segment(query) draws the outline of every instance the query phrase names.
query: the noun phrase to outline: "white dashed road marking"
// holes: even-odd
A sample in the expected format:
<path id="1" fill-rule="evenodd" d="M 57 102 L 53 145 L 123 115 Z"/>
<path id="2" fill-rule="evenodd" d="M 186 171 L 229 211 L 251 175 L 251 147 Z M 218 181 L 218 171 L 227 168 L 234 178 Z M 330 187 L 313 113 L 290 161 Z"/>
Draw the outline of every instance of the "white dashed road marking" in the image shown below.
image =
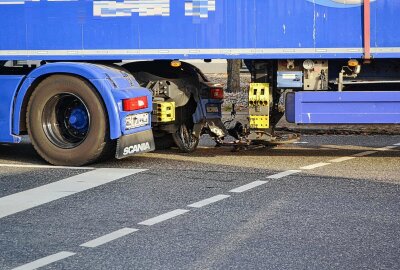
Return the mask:
<path id="1" fill-rule="evenodd" d="M 234 193 L 239 193 L 244 192 L 264 184 L 268 183 L 268 181 L 255 181 L 250 183 L 236 188 L 229 191 L 229 192 Z"/>
<path id="2" fill-rule="evenodd" d="M 190 211 L 189 210 L 181 209 L 177 209 L 169 212 L 155 217 L 144 221 L 137 224 L 142 225 L 151 226 L 173 218 L 186 213 Z"/>
<path id="3" fill-rule="evenodd" d="M 138 231 L 138 229 L 128 228 L 124 228 L 119 230 L 118 230 L 103 236 L 97 238 L 80 245 L 80 246 L 85 247 L 93 248 L 99 246 L 117 239 L 130 234 L 134 232 Z"/>
<path id="4" fill-rule="evenodd" d="M 102 185 L 133 174 L 147 170 L 121 169 L 98 169 L 93 171 L 85 173 L 43 186 L 4 197 L 0 199 L 0 218 L 55 200 L 89 189 Z M 138 231 L 138 229 L 128 228 L 123 228 L 82 244 L 79 246 L 93 248 L 107 243 Z M 69 257 L 75 255 L 75 253 L 63 251 L 37 260 L 27 264 L 14 268 L 14 270 L 29 270 L 39 268 Z M 184 214 L 191 210 L 177 209 L 138 223 L 140 225 L 151 226 Z M 400 142 L 391 146 L 375 149 L 375 151 L 367 151 L 352 155 L 338 158 L 331 160 L 328 162 L 337 163 L 373 154 L 378 152 L 396 148 L 400 146 Z M 92 170 L 92 167 L 66 167 L 60 166 L 0 164 L 0 167 L 46 168 L 53 169 L 73 169 Z M 200 208 L 230 197 L 230 195 L 221 194 L 189 205 L 187 207 Z M 240 193 L 268 183 L 268 181 L 255 181 L 248 184 L 230 190 L 231 193 Z M 301 172 L 301 170 L 289 170 L 266 177 L 269 179 L 278 179 Z M 332 164 L 322 162 L 302 167 L 299 169 L 306 170 L 310 170 Z"/>
<path id="5" fill-rule="evenodd" d="M 353 155 L 351 156 L 357 157 L 361 157 L 377 153 L 377 151 L 367 151 L 359 153 Z"/>
<path id="6" fill-rule="evenodd" d="M 321 167 L 328 165 L 330 165 L 330 163 L 325 163 L 321 162 L 321 163 L 312 164 L 307 166 L 302 167 L 299 169 L 305 170 L 309 170 Z"/>
<path id="7" fill-rule="evenodd" d="M 13 269 L 14 270 L 31 270 L 35 269 L 48 265 L 52 263 L 69 257 L 75 255 L 75 254 L 76 253 L 63 251 L 37 260 L 32 262 L 18 267 Z"/>
<path id="8" fill-rule="evenodd" d="M 357 158 L 353 156 L 352 157 L 348 156 L 345 157 L 338 158 L 334 159 L 328 161 L 334 163 L 337 163 L 353 159 Z"/>
<path id="9" fill-rule="evenodd" d="M 13 214 L 62 198 L 114 181 L 146 170 L 139 169 L 99 169 L 84 173 L 71 177 L 49 184 L 0 198 L 0 218 Z"/>
<path id="10" fill-rule="evenodd" d="M 272 179 L 277 179 L 285 177 L 293 174 L 299 173 L 302 171 L 300 170 L 290 170 L 286 171 L 272 175 L 267 177 L 267 178 Z"/>
<path id="11" fill-rule="evenodd" d="M 230 195 L 223 195 L 221 194 L 198 202 L 188 205 L 188 207 L 199 208 L 203 207 L 208 205 L 222 200 L 230 197 Z"/>

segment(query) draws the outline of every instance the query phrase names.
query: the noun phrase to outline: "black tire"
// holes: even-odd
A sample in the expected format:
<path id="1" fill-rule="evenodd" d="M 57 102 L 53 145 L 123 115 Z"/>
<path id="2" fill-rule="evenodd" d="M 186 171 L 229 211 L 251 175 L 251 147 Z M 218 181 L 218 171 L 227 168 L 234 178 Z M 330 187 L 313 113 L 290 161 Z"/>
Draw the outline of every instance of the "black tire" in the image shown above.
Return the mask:
<path id="1" fill-rule="evenodd" d="M 29 136 L 34 147 L 40 156 L 48 162 L 54 165 L 80 166 L 94 162 L 111 152 L 114 144 L 109 138 L 109 132 L 108 117 L 101 98 L 94 87 L 84 80 L 73 76 L 63 75 L 54 75 L 45 79 L 37 86 L 29 100 L 27 111 L 26 119 Z M 71 120 L 74 113 L 79 116 Z M 78 121 L 81 126 L 76 126 Z"/>
<path id="2" fill-rule="evenodd" d="M 191 127 L 192 126 L 187 123 L 182 123 L 176 132 L 172 134 L 173 139 L 175 143 L 181 152 L 188 153 L 190 153 L 196 150 L 199 143 L 199 138 L 194 135 L 192 131 L 193 131 Z"/>
<path id="3" fill-rule="evenodd" d="M 169 149 L 174 146 L 175 146 L 175 143 L 173 139 L 172 134 L 165 134 L 161 136 L 156 136 L 155 134 L 154 138 L 156 150 L 164 150 Z"/>

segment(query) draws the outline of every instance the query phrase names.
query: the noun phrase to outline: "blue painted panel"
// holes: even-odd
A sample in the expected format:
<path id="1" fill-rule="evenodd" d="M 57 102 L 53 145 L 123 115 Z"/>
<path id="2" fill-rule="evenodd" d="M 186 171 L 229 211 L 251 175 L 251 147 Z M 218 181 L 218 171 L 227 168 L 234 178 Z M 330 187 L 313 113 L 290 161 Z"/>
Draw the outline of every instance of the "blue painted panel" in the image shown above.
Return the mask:
<path id="1" fill-rule="evenodd" d="M 11 5 L 9 0 L 0 0 L 2 15 L 0 19 L 0 59 L 56 59 L 60 60 L 107 59 L 226 58 L 327 58 L 360 57 L 362 53 L 362 0 L 351 1 L 358 4 L 346 4 L 345 0 L 207 0 L 125 0 L 111 1 L 91 0 L 87 1 L 77 0 L 39 1 L 17 0 Z M 372 10 L 372 48 L 398 48 L 392 51 L 380 52 L 376 51 L 375 57 L 396 57 L 400 57 L 400 30 L 397 26 L 397 18 L 400 13 L 400 1 L 376 0 L 371 2 Z"/>
<path id="2" fill-rule="evenodd" d="M 147 96 L 148 100 L 151 101 L 151 95 L 150 90 L 140 87 L 133 77 L 124 73 L 119 70 L 105 66 L 85 63 L 51 63 L 40 67 L 31 72 L 20 88 L 16 97 L 14 110 L 13 131 L 14 134 L 20 134 L 19 125 L 19 120 L 21 116 L 23 102 L 26 94 L 29 88 L 38 77 L 54 74 L 66 74 L 77 75 L 88 80 L 96 89 L 102 98 L 108 113 L 110 128 L 110 136 L 112 140 L 118 138 L 122 135 L 134 133 L 152 128 L 149 126 L 125 131 L 122 124 L 128 113 L 122 111 L 122 100 L 142 96 Z M 146 112 L 150 113 L 152 110 L 151 102 L 149 102 L 149 108 L 137 111 L 139 113 Z M 110 78 L 114 82 L 115 86 L 110 82 Z"/>
<path id="3" fill-rule="evenodd" d="M 400 1 L 380 1 L 372 6 L 371 15 L 371 47 L 400 47 L 399 36 L 399 25 L 400 5 Z M 398 55 L 395 57 L 399 57 Z"/>
<path id="4" fill-rule="evenodd" d="M 297 92 L 295 95 L 295 119 L 298 124 L 400 124 L 400 92 L 395 92 Z"/>
<path id="5" fill-rule="evenodd" d="M 0 75 L 0 86 L 1 84 L 0 91 L 0 142 L 7 142 L 11 143 L 15 142 L 19 142 L 19 138 L 12 135 L 12 111 L 14 98 L 16 94 L 18 88 L 25 76 Z"/>
<path id="6" fill-rule="evenodd" d="M 222 100 L 210 99 L 200 99 L 200 102 L 199 102 L 195 112 L 193 115 L 193 119 L 194 123 L 199 123 L 204 120 L 211 119 L 220 119 L 222 116 L 222 105 L 223 101 Z M 207 112 L 207 107 L 209 106 L 215 106 L 218 108 L 218 112 Z"/>

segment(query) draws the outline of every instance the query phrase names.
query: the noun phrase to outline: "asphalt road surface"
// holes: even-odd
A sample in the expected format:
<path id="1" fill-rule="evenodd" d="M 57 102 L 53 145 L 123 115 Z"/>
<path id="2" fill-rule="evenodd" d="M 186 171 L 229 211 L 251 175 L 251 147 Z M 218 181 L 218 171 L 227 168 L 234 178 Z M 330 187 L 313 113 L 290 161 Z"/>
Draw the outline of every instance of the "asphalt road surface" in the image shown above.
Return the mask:
<path id="1" fill-rule="evenodd" d="M 400 136 L 303 136 L 300 143 L 280 146 L 276 148 L 233 152 L 228 148 L 215 148 L 206 137 L 197 152 L 183 155 L 174 149 L 145 154 L 119 161 L 113 160 L 84 168 L 50 167 L 40 159 L 29 144 L 13 145 L 0 145 L 0 269 L 156 269 L 400 269 Z"/>

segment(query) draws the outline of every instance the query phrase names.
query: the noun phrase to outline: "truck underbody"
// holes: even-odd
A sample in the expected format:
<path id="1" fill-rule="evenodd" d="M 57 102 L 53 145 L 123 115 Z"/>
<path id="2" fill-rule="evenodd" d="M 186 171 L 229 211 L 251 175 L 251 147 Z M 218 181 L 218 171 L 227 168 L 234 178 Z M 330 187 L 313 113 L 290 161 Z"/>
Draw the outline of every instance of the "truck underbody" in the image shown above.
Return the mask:
<path id="1" fill-rule="evenodd" d="M 400 6 L 398 1 L 346 0 L 264 0 L 242 1 L 198 0 L 154 1 L 0 1 L 2 10 L 0 44 L 0 142 L 17 143 L 21 135 L 29 134 L 33 144 L 44 159 L 54 164 L 83 165 L 97 160 L 109 152 L 120 158 L 159 148 L 177 147 L 184 152 L 195 151 L 201 134 L 208 133 L 221 145 L 228 134 L 233 135 L 235 143 L 264 144 L 277 142 L 275 126 L 284 115 L 289 122 L 301 124 L 400 124 L 400 35 L 397 25 Z M 223 87 L 211 83 L 198 69 L 184 62 L 189 59 L 244 59 L 253 79 L 248 92 L 249 112 L 247 125 L 238 123 L 227 129 L 221 122 Z M 33 65 L 23 66 L 13 65 L 15 60 L 38 61 Z M 119 60 L 139 60 L 155 59 L 120 65 Z M 117 151 L 107 151 L 116 145 Z"/>
<path id="2" fill-rule="evenodd" d="M 152 112 L 151 121 L 153 135 L 146 135 L 144 140 L 136 136 L 133 144 L 125 143 L 117 136 L 110 125 L 106 141 L 110 141 L 106 146 L 103 153 L 97 153 L 93 161 L 107 152 L 120 158 L 126 155 L 151 150 L 155 148 L 162 149 L 177 147 L 184 152 L 191 152 L 196 150 L 201 134 L 207 133 L 213 137 L 218 145 L 241 147 L 253 145 L 275 145 L 286 141 L 291 143 L 296 137 L 275 133 L 275 126 L 284 115 L 288 122 L 299 124 L 400 124 L 400 61 L 396 59 L 378 59 L 370 61 L 351 59 L 287 59 L 283 60 L 269 59 L 246 59 L 245 63 L 251 75 L 251 82 L 248 92 L 249 124 L 231 123 L 225 127 L 221 121 L 222 113 L 223 90 L 221 85 L 211 83 L 201 71 L 187 63 L 174 60 L 146 61 L 126 63 L 120 66 L 119 61 L 105 62 L 93 62 L 85 65 L 97 65 L 130 75 L 134 83 L 151 93 Z M 33 126 L 29 117 L 32 106 L 41 106 L 35 98 L 41 90 L 46 93 L 55 87 L 62 89 L 64 84 L 73 84 L 74 77 L 68 78 L 54 71 L 48 74 L 49 86 L 43 86 L 43 79 L 38 81 L 36 76 L 32 77 L 21 101 L 11 99 L 22 91 L 18 87 L 38 68 L 35 64 L 19 66 L 17 60 L 0 68 L 2 85 L 8 82 L 16 90 L 8 92 L 11 96 L 4 97 L 10 103 L 4 107 L 12 108 L 21 119 L 8 122 L 11 131 L 3 130 L 3 142 L 17 142 L 20 135 L 29 133 L 34 144 L 47 138 L 50 144 L 42 147 L 47 150 L 52 145 L 70 152 L 75 148 L 79 149 L 87 137 L 89 110 L 81 109 L 89 106 L 79 94 L 66 90 L 54 95 L 53 100 L 43 105 L 43 114 Z M 73 159 L 58 160 L 48 156 L 40 146 L 36 146 L 39 153 L 49 162 L 55 164 L 71 164 Z M 60 111 L 70 121 L 59 130 L 60 123 L 64 123 L 54 112 Z M 43 125 L 43 138 L 36 139 L 32 131 Z M 42 61 L 41 66 L 64 65 L 68 63 L 54 61 L 50 63 Z M 78 87 L 92 87 L 79 78 L 75 78 Z M 78 166 L 92 161 L 86 158 L 82 161 L 73 156 Z M 228 135 L 234 136 L 234 140 L 228 142 L 224 139 Z M 118 151 L 113 149 L 118 138 Z M 145 144 L 152 141 L 154 136 L 155 145 Z M 115 84 L 114 79 L 110 77 L 109 81 Z M 72 109 L 66 105 L 75 104 Z M 88 92 L 97 92 L 93 89 Z"/>

